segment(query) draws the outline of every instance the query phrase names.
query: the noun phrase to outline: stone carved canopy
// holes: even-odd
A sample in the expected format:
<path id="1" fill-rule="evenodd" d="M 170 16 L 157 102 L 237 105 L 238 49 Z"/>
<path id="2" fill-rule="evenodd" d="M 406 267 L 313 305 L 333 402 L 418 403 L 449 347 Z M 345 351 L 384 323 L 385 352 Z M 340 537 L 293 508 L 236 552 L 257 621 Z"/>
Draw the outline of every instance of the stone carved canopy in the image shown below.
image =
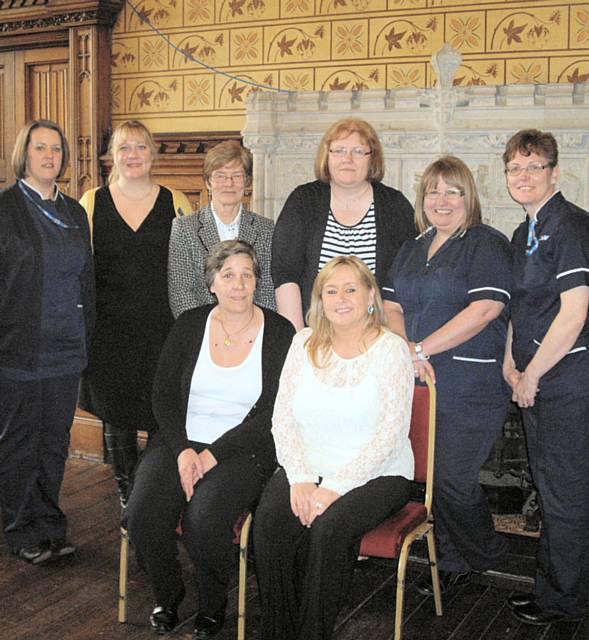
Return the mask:
<path id="1" fill-rule="evenodd" d="M 522 209 L 510 199 L 506 189 L 501 155 L 510 136 L 521 128 L 537 128 L 553 132 L 560 145 L 561 187 L 566 198 L 589 210 L 589 87 L 585 84 L 562 84 L 452 87 L 452 67 L 456 68 L 456 55 L 446 47 L 434 66 L 441 70 L 443 83 L 431 89 L 415 89 L 289 93 L 252 92 L 248 105 L 246 125 L 243 132 L 244 144 L 254 154 L 253 210 L 276 219 L 286 198 L 295 186 L 314 179 L 313 161 L 321 137 L 330 124 L 339 119 L 352 116 L 367 120 L 374 126 L 383 144 L 386 162 L 385 183 L 402 190 L 411 202 L 415 200 L 417 183 L 425 167 L 438 156 L 447 153 L 461 157 L 473 171 L 481 198 L 484 220 L 509 235 L 523 218 Z"/>

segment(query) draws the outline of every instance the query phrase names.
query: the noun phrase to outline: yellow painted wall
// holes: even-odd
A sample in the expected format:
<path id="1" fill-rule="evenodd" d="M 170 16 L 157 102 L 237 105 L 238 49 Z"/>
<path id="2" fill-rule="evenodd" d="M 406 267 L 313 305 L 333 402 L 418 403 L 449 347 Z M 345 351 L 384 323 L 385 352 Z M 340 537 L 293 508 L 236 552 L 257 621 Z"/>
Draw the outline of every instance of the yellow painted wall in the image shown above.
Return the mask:
<path id="1" fill-rule="evenodd" d="M 583 82 L 589 80 L 589 3 L 578 0 L 480 0 L 473 2 L 462 0 L 126 0 L 114 31 L 112 63 L 112 102 L 114 123 L 133 117 L 142 119 L 155 131 L 239 131 L 244 125 L 246 96 L 255 88 L 202 67 L 189 58 L 197 58 L 215 69 L 262 84 L 292 90 L 337 90 L 433 86 L 435 79 L 429 61 L 446 40 L 462 52 L 464 61 L 456 76 L 457 85 L 484 84 Z M 140 15 L 148 19 L 160 34 L 141 21 Z"/>

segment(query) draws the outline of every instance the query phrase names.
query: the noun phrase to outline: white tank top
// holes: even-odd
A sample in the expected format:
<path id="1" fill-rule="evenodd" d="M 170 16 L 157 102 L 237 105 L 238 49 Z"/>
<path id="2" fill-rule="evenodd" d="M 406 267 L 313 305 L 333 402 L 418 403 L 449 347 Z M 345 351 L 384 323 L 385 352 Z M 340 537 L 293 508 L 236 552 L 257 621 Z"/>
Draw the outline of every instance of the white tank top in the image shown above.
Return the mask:
<path id="1" fill-rule="evenodd" d="M 207 319 L 203 341 L 192 377 L 187 410 L 186 431 L 189 440 L 210 444 L 234 427 L 240 424 L 261 395 L 262 387 L 262 347 L 264 326 L 262 326 L 246 359 L 239 365 L 232 367 L 223 367 L 214 363 L 210 354 L 210 330 L 211 312 Z"/>

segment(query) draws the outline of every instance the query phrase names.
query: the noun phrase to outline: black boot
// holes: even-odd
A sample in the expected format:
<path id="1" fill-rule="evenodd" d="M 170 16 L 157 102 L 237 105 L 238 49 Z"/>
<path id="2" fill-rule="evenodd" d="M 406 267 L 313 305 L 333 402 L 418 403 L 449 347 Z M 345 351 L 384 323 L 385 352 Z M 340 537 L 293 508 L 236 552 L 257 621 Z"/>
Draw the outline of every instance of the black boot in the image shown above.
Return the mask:
<path id="1" fill-rule="evenodd" d="M 122 510 L 126 509 L 133 472 L 137 463 L 138 458 L 137 439 L 137 434 L 135 430 L 123 428 L 104 422 L 104 431 L 105 441 L 109 459 L 113 467 L 114 475 L 117 482 L 120 502 Z"/>

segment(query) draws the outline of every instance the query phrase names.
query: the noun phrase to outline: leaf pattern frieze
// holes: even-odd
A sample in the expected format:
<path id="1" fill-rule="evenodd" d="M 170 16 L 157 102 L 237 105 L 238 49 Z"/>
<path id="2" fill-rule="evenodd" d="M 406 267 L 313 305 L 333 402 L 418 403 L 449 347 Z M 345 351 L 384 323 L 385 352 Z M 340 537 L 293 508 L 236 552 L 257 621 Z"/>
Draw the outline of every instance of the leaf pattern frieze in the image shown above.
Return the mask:
<path id="1" fill-rule="evenodd" d="M 186 120 L 211 116 L 205 125 L 211 130 L 226 130 L 225 121 L 218 120 L 230 112 L 243 122 L 248 97 L 265 86 L 290 91 L 347 91 L 428 89 L 438 82 L 431 66 L 431 57 L 447 41 L 463 55 L 462 63 L 454 78 L 455 87 L 498 86 L 505 84 L 582 83 L 589 82 L 589 1 L 577 0 L 480 0 L 476 2 L 464 0 L 133 0 L 139 15 L 126 3 L 118 16 L 112 40 L 112 106 L 115 119 L 147 116 L 164 122 L 168 117 L 186 114 Z M 166 38 L 159 36 L 139 16 L 148 19 Z M 235 77 L 227 77 L 214 73 L 216 69 Z"/>

